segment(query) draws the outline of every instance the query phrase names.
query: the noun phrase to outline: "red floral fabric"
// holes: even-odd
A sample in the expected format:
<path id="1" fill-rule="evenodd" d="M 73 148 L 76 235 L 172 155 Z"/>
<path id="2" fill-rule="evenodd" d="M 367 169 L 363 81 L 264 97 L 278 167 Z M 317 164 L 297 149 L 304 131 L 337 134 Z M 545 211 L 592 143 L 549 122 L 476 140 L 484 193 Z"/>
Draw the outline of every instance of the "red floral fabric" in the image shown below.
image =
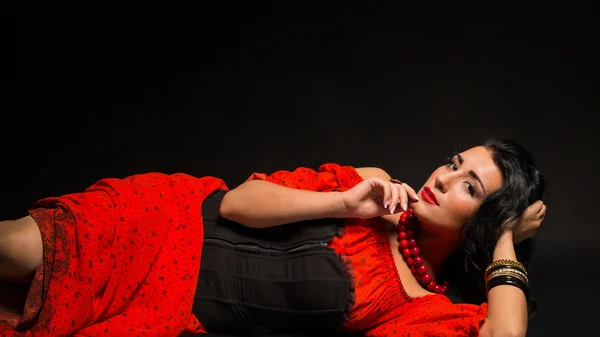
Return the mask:
<path id="1" fill-rule="evenodd" d="M 343 236 L 334 238 L 330 246 L 348 262 L 355 287 L 355 302 L 345 326 L 347 330 L 364 332 L 366 336 L 374 337 L 395 336 L 477 336 L 481 325 L 487 314 L 487 305 L 454 304 L 444 295 L 430 295 L 414 299 L 408 296 L 401 283 L 385 230 L 382 223 L 377 219 L 364 220 L 356 219 L 349 219 Z M 359 183 L 362 179 L 353 167 L 334 164 L 324 164 L 316 171 L 306 168 L 300 168 L 293 171 L 279 171 L 270 175 L 255 173 L 249 178 L 266 180 L 293 188 L 317 191 L 344 191 Z"/>
<path id="2" fill-rule="evenodd" d="M 35 204 L 30 213 L 40 228 L 44 245 L 44 259 L 36 274 L 28 295 L 24 315 L 0 313 L 0 335 L 5 337 L 28 336 L 177 336 L 183 333 L 196 333 L 204 331 L 191 311 L 199 269 L 203 238 L 201 215 L 201 205 L 204 198 L 217 189 L 227 189 L 220 179 L 208 177 L 198 179 L 184 174 L 169 175 L 151 173 L 132 176 L 125 179 L 103 179 L 81 193 L 43 199 Z"/>
<path id="3" fill-rule="evenodd" d="M 0 314 L 0 335 L 9 337 L 26 336 L 174 336 L 204 332 L 201 323 L 190 313 L 199 269 L 203 235 L 202 229 L 201 204 L 206 196 L 218 189 L 228 189 L 222 181 L 212 177 L 196 178 L 182 174 L 169 175 L 151 173 L 122 179 L 103 179 L 84 192 L 40 200 L 30 212 L 40 227 L 44 244 L 44 260 L 36 274 L 28 295 L 24 315 Z M 343 235 L 334 238 L 330 245 L 347 263 L 355 290 L 355 302 L 345 326 L 348 331 L 360 331 L 371 337 L 396 336 L 453 336 L 478 335 L 480 326 L 487 314 L 487 305 L 452 304 L 444 295 L 432 295 L 414 299 L 407 295 L 400 281 L 386 233 L 378 220 L 349 219 Z M 326 163 L 317 170 L 299 168 L 294 171 L 279 171 L 272 174 L 254 173 L 249 179 L 265 180 L 293 188 L 326 192 L 347 190 L 363 180 L 353 167 Z"/>

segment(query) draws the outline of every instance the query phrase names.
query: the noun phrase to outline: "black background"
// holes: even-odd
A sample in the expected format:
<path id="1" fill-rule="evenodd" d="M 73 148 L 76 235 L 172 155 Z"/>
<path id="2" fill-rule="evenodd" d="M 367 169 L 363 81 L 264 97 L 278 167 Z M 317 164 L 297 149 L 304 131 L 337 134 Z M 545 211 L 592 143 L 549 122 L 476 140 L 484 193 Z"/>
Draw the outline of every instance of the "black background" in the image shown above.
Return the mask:
<path id="1" fill-rule="evenodd" d="M 518 140 L 532 151 L 549 182 L 548 213 L 539 237 L 539 249 L 531 270 L 533 292 L 539 299 L 538 314 L 530 324 L 528 336 L 577 335 L 593 328 L 598 298 L 598 171 L 597 126 L 594 115 L 598 110 L 596 60 L 593 12 L 592 4 L 572 4 L 569 8 L 505 3 L 500 6 L 408 8 L 388 2 L 360 6 L 342 2 L 313 3 L 297 2 L 206 2 L 189 9 L 62 8 L 14 16 L 7 24 L 4 54 L 16 56 L 6 69 L 1 131 L 2 205 L 0 214 L 4 220 L 20 217 L 39 198 L 80 191 L 103 177 L 119 177 L 151 171 L 220 176 L 233 188 L 251 174 L 332 162 L 355 166 L 379 166 L 417 188 L 457 145 L 492 135 Z"/>

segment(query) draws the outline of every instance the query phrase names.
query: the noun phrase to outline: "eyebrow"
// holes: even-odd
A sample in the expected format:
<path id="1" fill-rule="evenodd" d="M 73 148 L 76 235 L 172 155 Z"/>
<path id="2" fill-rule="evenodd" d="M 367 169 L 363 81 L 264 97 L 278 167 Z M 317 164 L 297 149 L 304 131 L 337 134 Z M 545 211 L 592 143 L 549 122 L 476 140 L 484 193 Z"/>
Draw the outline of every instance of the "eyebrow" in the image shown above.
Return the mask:
<path id="1" fill-rule="evenodd" d="M 468 173 L 475 179 L 478 181 L 482 188 L 484 195 L 486 192 L 485 187 L 482 181 L 478 175 L 472 170 L 471 169 Z M 464 160 L 460 154 L 456 153 L 456 155 L 460 164 L 462 165 L 464 161 Z"/>

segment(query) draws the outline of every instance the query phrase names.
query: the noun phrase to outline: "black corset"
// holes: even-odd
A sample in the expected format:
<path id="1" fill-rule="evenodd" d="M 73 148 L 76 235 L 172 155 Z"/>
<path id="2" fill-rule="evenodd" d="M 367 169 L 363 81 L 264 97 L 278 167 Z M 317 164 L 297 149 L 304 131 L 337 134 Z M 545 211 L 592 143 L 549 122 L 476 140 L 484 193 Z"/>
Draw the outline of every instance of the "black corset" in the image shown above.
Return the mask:
<path id="1" fill-rule="evenodd" d="M 312 331 L 337 330 L 342 328 L 353 302 L 353 286 L 343 263 L 338 255 L 326 245 L 343 229 L 344 219 L 326 219 L 301 222 L 264 229 L 249 228 L 218 216 L 220 204 L 226 191 L 221 190 L 214 193 L 205 200 L 202 207 L 204 230 L 204 242 L 199 276 L 193 308 L 193 312 L 207 331 L 244 332 L 250 330 L 265 328 L 277 330 Z"/>

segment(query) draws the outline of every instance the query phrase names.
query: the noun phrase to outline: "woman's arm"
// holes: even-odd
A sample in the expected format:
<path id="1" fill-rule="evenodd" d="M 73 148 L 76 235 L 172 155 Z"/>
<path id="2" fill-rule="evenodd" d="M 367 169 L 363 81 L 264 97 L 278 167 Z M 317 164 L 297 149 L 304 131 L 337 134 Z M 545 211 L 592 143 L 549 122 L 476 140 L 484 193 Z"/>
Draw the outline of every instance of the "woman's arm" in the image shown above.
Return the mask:
<path id="1" fill-rule="evenodd" d="M 525 336 L 528 324 L 527 304 L 525 295 L 521 289 L 510 285 L 500 285 L 491 289 L 488 294 L 488 313 L 487 318 L 481 328 L 480 335 L 488 337 L 506 336 L 508 337 Z M 493 259 L 495 261 L 502 259 L 516 260 L 516 256 L 514 248 L 512 231 L 508 230 L 503 235 L 498 242 L 494 250 Z"/>
<path id="2" fill-rule="evenodd" d="M 260 228 L 276 226 L 300 221 L 324 218 L 342 218 L 347 217 L 346 207 L 341 193 L 333 192 L 318 192 L 295 189 L 279 185 L 271 182 L 259 180 L 250 180 L 225 194 L 220 207 L 221 216 L 249 227 Z"/>
<path id="3" fill-rule="evenodd" d="M 283 186 L 269 181 L 257 180 L 250 180 L 225 194 L 220 207 L 221 216 L 249 227 L 260 228 L 269 227 L 307 220 L 326 218 L 359 218 L 363 219 L 372 218 L 384 215 L 397 215 L 401 207 L 393 207 L 401 202 L 401 193 L 406 191 L 397 184 L 392 183 L 387 179 L 371 176 L 363 180 L 351 188 L 343 192 L 316 192 Z"/>

